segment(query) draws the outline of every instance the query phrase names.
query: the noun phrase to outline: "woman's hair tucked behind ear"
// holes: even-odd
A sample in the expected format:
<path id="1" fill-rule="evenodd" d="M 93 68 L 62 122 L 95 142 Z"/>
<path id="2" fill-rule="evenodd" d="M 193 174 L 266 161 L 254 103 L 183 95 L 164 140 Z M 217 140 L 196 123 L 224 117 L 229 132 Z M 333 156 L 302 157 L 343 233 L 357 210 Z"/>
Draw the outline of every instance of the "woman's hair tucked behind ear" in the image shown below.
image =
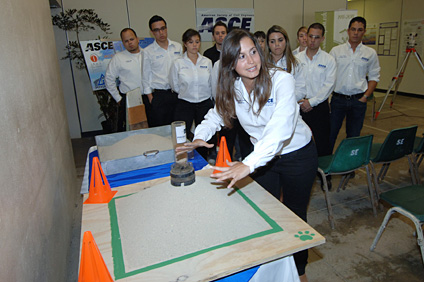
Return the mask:
<path id="1" fill-rule="evenodd" d="M 262 109 L 270 97 L 272 84 L 270 75 L 269 74 L 269 66 L 266 61 L 260 45 L 250 32 L 240 29 L 234 29 L 225 38 L 222 47 L 219 73 L 216 100 L 216 107 L 219 114 L 222 118 L 226 127 L 231 128 L 232 126 L 232 119 L 236 118 L 235 106 L 235 102 L 237 95 L 234 88 L 235 81 L 239 78 L 236 68 L 240 52 L 240 41 L 246 37 L 250 38 L 254 43 L 261 60 L 261 68 L 258 75 L 255 80 L 255 85 L 253 91 L 253 95 L 250 96 L 251 100 L 251 104 L 258 102 L 259 108 L 254 114 L 259 115 Z"/>

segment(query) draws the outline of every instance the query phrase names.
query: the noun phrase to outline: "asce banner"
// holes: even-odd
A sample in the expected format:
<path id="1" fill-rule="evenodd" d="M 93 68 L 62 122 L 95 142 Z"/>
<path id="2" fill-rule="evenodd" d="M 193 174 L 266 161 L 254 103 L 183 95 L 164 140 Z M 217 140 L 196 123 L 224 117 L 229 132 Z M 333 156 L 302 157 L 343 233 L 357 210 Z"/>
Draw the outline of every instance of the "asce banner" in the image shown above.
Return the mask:
<path id="1" fill-rule="evenodd" d="M 201 36 L 202 41 L 212 41 L 212 30 L 215 23 L 221 21 L 227 25 L 229 30 L 233 28 L 242 28 L 254 33 L 254 9 L 226 9 L 204 8 L 197 8 L 196 10 L 197 28 Z"/>
<path id="2" fill-rule="evenodd" d="M 93 91 L 100 90 L 105 88 L 105 75 L 107 67 L 114 54 L 123 51 L 124 47 L 121 41 L 111 41 L 91 40 L 89 41 L 82 41 L 80 42 L 84 57 L 87 67 Z M 142 38 L 139 42 L 140 47 L 144 49 L 144 48 L 153 43 L 154 39 L 152 38 Z"/>

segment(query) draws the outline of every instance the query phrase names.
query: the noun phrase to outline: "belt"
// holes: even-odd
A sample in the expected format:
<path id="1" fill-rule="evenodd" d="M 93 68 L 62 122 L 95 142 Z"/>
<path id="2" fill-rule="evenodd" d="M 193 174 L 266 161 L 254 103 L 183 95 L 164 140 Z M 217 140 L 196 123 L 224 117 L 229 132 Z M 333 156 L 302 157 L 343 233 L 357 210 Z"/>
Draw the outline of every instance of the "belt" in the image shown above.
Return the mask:
<path id="1" fill-rule="evenodd" d="M 153 92 L 169 92 L 167 91 L 173 92 L 172 89 L 153 89 Z"/>
<path id="2" fill-rule="evenodd" d="M 347 95 L 334 92 L 333 91 L 333 96 L 343 98 L 347 100 L 356 99 L 361 99 L 359 98 L 363 97 L 364 93 L 355 94 L 351 95 Z"/>

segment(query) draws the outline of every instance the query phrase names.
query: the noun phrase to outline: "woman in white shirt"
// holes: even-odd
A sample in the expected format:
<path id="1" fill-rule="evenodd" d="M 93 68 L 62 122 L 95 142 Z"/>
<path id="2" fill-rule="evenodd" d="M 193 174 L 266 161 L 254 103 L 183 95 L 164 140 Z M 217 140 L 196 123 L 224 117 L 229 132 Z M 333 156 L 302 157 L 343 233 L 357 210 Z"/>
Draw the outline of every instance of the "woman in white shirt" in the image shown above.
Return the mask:
<path id="1" fill-rule="evenodd" d="M 263 187 L 279 200 L 283 191 L 283 203 L 300 217 L 306 221 L 306 213 L 312 187 L 317 171 L 317 155 L 315 146 L 311 138 L 311 131 L 301 118 L 299 112 L 299 106 L 296 101 L 294 90 L 294 80 L 291 74 L 267 64 L 259 44 L 249 32 L 239 29 L 230 32 L 224 40 L 222 49 L 215 107 L 209 111 L 204 120 L 195 130 L 194 141 L 179 148 L 177 152 L 187 151 L 199 147 L 212 147 L 206 141 L 224 126 L 231 126 L 231 118 L 237 118 L 250 137 L 255 149 L 241 162 L 228 162 L 229 167 L 212 167 L 222 172 L 211 175 L 219 181 L 229 180 L 228 188 L 232 187 L 239 180 L 250 175 Z M 307 262 L 307 250 L 294 254 L 295 261 L 300 275 L 304 275 Z"/>
<path id="2" fill-rule="evenodd" d="M 307 48 L 307 28 L 304 26 L 303 26 L 299 28 L 297 32 L 297 39 L 299 46 L 294 50 L 292 51 L 293 55 L 297 55 L 299 53 L 303 51 Z"/>
<path id="3" fill-rule="evenodd" d="M 212 65 L 211 60 L 203 56 L 199 52 L 201 38 L 199 32 L 193 29 L 189 29 L 184 32 L 182 37 L 184 53 L 182 57 L 174 61 L 171 67 L 169 75 L 169 79 L 172 90 L 178 94 L 178 100 L 175 111 L 174 120 L 185 121 L 187 134 L 189 137 L 193 119 L 196 125 L 200 124 L 209 109 L 213 108 L 213 103 L 211 99 L 212 95 L 211 78 Z"/>

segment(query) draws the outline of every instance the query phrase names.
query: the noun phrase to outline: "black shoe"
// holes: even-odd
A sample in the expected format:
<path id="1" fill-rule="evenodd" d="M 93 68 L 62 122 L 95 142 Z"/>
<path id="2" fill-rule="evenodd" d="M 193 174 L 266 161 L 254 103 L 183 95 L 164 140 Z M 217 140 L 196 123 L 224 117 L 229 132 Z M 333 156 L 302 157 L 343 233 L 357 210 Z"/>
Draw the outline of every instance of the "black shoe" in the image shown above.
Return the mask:
<path id="1" fill-rule="evenodd" d="M 353 179 L 355 176 L 355 171 L 354 171 L 350 173 L 349 174 L 349 179 Z"/>

